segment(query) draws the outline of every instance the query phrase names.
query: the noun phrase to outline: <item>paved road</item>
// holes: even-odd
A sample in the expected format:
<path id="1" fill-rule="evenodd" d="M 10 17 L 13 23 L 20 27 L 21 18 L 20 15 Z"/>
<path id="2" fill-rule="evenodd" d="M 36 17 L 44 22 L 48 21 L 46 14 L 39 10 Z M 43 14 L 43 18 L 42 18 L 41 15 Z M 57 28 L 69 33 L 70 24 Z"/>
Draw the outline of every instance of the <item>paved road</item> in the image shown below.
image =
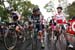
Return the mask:
<path id="1" fill-rule="evenodd" d="M 47 33 L 45 31 L 45 38 L 44 36 L 45 41 L 44 39 L 45 44 L 45 48 L 43 49 L 41 47 L 41 43 L 40 43 L 38 39 L 37 41 L 38 46 L 37 44 L 38 48 L 35 49 L 38 50 L 56 50 L 55 48 L 54 41 L 51 41 L 51 43 L 48 42 Z M 22 43 L 18 41 L 18 42 L 15 48 L 13 49 L 16 50 L 32 50 L 32 39 L 30 38 L 27 40 L 23 43 Z M 59 36 L 61 37 L 60 39 L 61 41 L 60 42 L 59 44 L 59 40 L 56 45 L 57 50 L 62 50 L 66 50 L 65 46 L 66 48 L 66 41 L 63 35 Z M 7 50 L 4 45 L 4 44 L 3 40 L 0 40 L 0 50 Z M 74 41 L 69 41 L 74 45 L 75 45 L 75 41 L 73 39 L 75 39 L 75 37 L 72 36 L 72 39 Z M 71 36 L 68 35 L 69 39 L 70 39 Z M 62 38 L 64 40 L 61 40 Z"/>
<path id="2" fill-rule="evenodd" d="M 56 49 L 55 46 L 54 41 L 50 41 L 50 43 L 48 42 L 47 37 L 47 33 L 45 33 L 45 50 L 57 50 L 55 49 L 60 50 L 61 50 L 62 47 L 62 50 L 66 50 L 65 49 L 66 44 L 64 43 L 66 43 L 65 40 L 61 34 L 61 38 L 63 38 L 63 41 L 61 41 L 61 47 L 58 40 L 56 46 Z"/>
<path id="3" fill-rule="evenodd" d="M 48 40 L 47 40 L 48 38 L 47 38 L 47 33 L 45 33 L 45 49 L 44 50 L 66 50 L 66 39 L 64 38 L 64 35 L 62 34 L 60 35 L 60 41 L 57 41 L 57 43 L 56 43 L 56 48 L 55 47 L 54 41 L 51 41 L 49 44 Z M 67 34 L 67 37 L 68 37 L 69 41 L 72 45 L 75 46 L 75 37 L 70 35 L 70 34 Z M 75 50 L 75 49 L 70 49 L 70 50 Z M 75 47 L 74 47 L 75 48 Z M 69 49 L 68 50 L 69 50 Z"/>

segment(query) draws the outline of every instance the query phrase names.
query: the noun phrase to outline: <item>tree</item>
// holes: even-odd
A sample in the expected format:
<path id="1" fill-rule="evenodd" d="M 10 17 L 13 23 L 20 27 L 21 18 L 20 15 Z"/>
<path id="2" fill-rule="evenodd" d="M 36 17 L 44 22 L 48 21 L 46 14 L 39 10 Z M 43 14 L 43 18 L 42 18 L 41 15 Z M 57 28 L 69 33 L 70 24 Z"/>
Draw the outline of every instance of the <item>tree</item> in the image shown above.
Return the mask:
<path id="1" fill-rule="evenodd" d="M 67 13 L 69 14 L 69 18 L 72 18 L 70 17 L 75 16 L 75 2 L 73 2 L 71 6 L 70 4 L 67 8 Z"/>
<path id="2" fill-rule="evenodd" d="M 14 8 L 16 10 L 20 13 L 25 17 L 28 17 L 26 16 L 31 15 L 32 11 L 32 10 L 34 7 L 38 7 L 38 6 L 33 4 L 29 1 L 25 0 L 27 1 L 21 0 L 8 0 L 8 1 Z"/>
<path id="3" fill-rule="evenodd" d="M 3 5 L 0 5 L 0 16 L 2 20 L 3 20 L 7 19 L 8 14 L 6 10 L 5 10 Z"/>
<path id="4" fill-rule="evenodd" d="M 43 7 L 48 11 L 46 12 L 53 12 L 54 10 L 54 5 L 53 7 L 54 3 L 52 1 L 48 1 L 50 2 L 48 3 Z"/>
<path id="5" fill-rule="evenodd" d="M 25 19 L 28 15 L 31 15 L 32 11 L 32 10 L 34 7 L 38 7 L 38 6 L 33 4 L 29 1 L 25 0 L 27 1 L 21 0 L 6 0 L 11 4 L 9 5 L 13 6 L 14 10 L 19 11 L 17 12 L 21 13 L 22 17 L 23 15 Z M 3 3 L 1 1 L 0 3 L 0 17 L 1 17 L 5 20 L 7 17 L 8 19 L 9 14 L 4 7 Z"/>

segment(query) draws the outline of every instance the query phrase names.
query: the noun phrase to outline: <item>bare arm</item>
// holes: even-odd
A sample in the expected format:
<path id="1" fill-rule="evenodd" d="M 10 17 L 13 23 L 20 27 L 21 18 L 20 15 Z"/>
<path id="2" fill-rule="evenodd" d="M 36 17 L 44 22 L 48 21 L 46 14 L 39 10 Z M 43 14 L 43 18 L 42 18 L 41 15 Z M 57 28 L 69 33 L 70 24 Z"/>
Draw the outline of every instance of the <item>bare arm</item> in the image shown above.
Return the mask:
<path id="1" fill-rule="evenodd" d="M 18 20 L 21 20 L 21 16 L 18 16 Z"/>
<path id="2" fill-rule="evenodd" d="M 16 13 L 18 16 L 18 21 L 21 20 L 21 16 L 17 11 Z"/>

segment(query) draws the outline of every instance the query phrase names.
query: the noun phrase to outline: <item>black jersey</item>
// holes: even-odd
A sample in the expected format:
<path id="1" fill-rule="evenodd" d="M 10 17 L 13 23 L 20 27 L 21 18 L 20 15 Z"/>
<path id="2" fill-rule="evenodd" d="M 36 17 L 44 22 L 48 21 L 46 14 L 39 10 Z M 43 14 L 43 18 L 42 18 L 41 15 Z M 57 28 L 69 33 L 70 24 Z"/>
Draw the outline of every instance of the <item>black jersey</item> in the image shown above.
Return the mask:
<path id="1" fill-rule="evenodd" d="M 49 24 L 51 27 L 52 24 L 56 26 L 56 22 L 52 19 L 53 20 L 50 20 Z"/>
<path id="2" fill-rule="evenodd" d="M 35 16 L 33 15 L 29 17 L 29 24 L 30 24 L 34 23 L 32 24 L 36 25 L 40 24 L 40 16 Z"/>
<path id="3" fill-rule="evenodd" d="M 29 21 L 30 19 L 29 24 L 33 24 L 34 25 L 34 29 L 37 29 L 38 31 L 43 29 L 43 25 L 40 23 L 40 19 L 41 15 L 37 16 L 31 15 L 33 16 L 29 17 Z"/>

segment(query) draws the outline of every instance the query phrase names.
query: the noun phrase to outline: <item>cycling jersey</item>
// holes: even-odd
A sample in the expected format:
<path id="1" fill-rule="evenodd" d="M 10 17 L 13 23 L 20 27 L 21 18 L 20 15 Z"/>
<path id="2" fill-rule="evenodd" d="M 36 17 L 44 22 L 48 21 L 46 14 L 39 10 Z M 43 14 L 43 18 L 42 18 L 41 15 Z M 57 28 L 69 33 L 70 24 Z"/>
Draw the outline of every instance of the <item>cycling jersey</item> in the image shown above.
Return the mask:
<path id="1" fill-rule="evenodd" d="M 67 22 L 65 17 L 63 13 L 58 14 L 58 12 L 55 16 L 55 21 L 56 19 L 57 24 L 60 24 L 62 29 L 65 30 L 65 26 L 66 22 Z M 65 25 L 62 25 L 63 24 Z"/>
<path id="2" fill-rule="evenodd" d="M 61 14 L 56 14 L 55 17 L 56 22 L 59 24 L 65 23 L 66 21 L 66 19 L 63 13 L 59 13 Z"/>
<path id="3" fill-rule="evenodd" d="M 41 18 L 42 16 L 41 15 L 35 16 L 33 15 L 29 17 L 29 24 L 33 24 L 34 25 L 34 29 L 38 29 L 36 30 L 38 31 L 44 28 L 44 27 L 41 23 Z"/>
<path id="4" fill-rule="evenodd" d="M 52 20 L 50 20 L 49 25 L 53 31 L 54 30 L 56 29 L 56 23 L 53 18 Z"/>

